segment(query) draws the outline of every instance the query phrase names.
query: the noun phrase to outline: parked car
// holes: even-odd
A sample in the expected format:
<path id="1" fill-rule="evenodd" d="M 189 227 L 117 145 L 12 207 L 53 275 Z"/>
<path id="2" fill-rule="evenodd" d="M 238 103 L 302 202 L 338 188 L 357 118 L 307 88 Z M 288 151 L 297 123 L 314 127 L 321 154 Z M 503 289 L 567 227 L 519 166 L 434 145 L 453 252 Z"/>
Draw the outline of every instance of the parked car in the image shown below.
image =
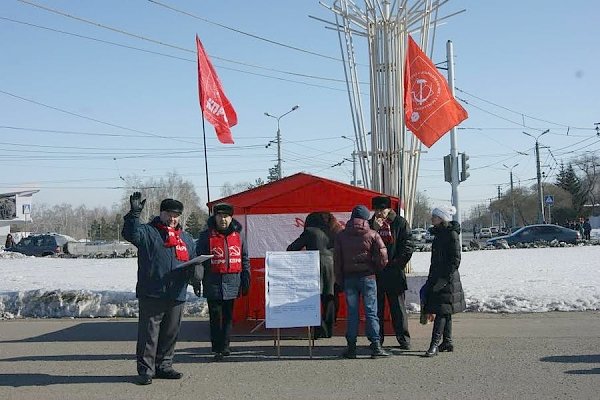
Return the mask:
<path id="1" fill-rule="evenodd" d="M 21 253 L 30 256 L 46 256 L 66 253 L 66 246 L 69 241 L 74 241 L 76 240 L 68 236 L 54 233 L 49 233 L 47 234 L 31 235 L 20 240 L 15 246 L 5 249 L 5 251 L 9 251 Z"/>
<path id="2" fill-rule="evenodd" d="M 481 228 L 479 232 L 477 233 L 476 237 L 479 239 L 487 238 L 491 238 L 493 235 L 491 229 L 486 227 L 487 228 Z"/>
<path id="3" fill-rule="evenodd" d="M 538 224 L 523 227 L 520 229 L 509 235 L 496 237 L 487 240 L 487 244 L 495 245 L 498 240 L 505 240 L 510 246 L 518 243 L 530 243 L 538 241 L 544 241 L 549 242 L 555 240 L 574 244 L 581 239 L 581 234 L 577 231 L 551 224 Z"/>
<path id="4" fill-rule="evenodd" d="M 491 232 L 492 236 L 496 236 L 499 235 L 500 231 L 499 227 L 497 226 L 493 226 L 489 228 Z"/>
<path id="5" fill-rule="evenodd" d="M 434 240 L 435 234 L 434 236 L 431 232 L 432 225 L 426 232 L 424 235 L 425 242 L 428 243 L 432 242 Z"/>
<path id="6" fill-rule="evenodd" d="M 425 237 L 424 237 L 427 232 L 428 231 L 422 228 L 416 228 L 411 230 L 411 236 L 412 240 L 417 242 L 421 242 L 425 240 Z"/>

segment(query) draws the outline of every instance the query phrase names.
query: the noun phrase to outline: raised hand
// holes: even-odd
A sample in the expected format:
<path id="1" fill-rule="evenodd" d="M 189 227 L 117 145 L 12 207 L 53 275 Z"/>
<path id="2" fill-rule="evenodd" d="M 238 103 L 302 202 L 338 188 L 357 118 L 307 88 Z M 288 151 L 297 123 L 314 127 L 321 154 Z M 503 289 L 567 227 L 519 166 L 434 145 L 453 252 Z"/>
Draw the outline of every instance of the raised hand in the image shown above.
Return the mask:
<path id="1" fill-rule="evenodd" d="M 140 192 L 134 192 L 130 197 L 130 205 L 131 213 L 137 216 L 139 216 L 144 207 L 146 200 L 147 199 L 141 199 L 142 196 Z"/>

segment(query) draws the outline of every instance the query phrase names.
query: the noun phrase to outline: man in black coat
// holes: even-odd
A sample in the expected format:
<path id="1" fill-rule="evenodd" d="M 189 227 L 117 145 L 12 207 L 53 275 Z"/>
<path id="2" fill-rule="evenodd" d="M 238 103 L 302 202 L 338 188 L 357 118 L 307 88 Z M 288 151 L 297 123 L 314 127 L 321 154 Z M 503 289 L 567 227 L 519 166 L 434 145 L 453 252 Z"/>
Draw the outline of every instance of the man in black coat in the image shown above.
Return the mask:
<path id="1" fill-rule="evenodd" d="M 183 231 L 180 224 L 180 217 L 183 211 L 183 203 L 173 199 L 164 199 L 160 205 L 160 215 L 147 224 L 140 223 L 140 215 L 147 200 L 142 200 L 140 191 L 130 195 L 130 210 L 124 217 L 122 236 L 138 248 L 136 296 L 139 304 L 139 314 L 136 356 L 138 377 L 136 383 L 143 385 L 151 384 L 153 378 L 170 379 L 180 379 L 183 375 L 172 368 L 174 352 L 186 298 L 189 272 L 178 266 L 195 255 L 195 244 L 191 235 Z"/>
<path id="2" fill-rule="evenodd" d="M 408 327 L 408 317 L 405 304 L 405 292 L 408 288 L 405 271 L 406 266 L 410 259 L 414 248 L 410 235 L 410 226 L 404 218 L 391 209 L 391 198 L 386 196 L 377 196 L 372 199 L 372 207 L 375 212 L 369 223 L 372 229 L 378 232 L 386 245 L 389 261 L 385 268 L 377 274 L 378 315 L 380 322 L 380 338 L 382 345 L 384 341 L 384 326 L 385 300 L 387 296 L 394 329 L 400 348 L 406 350 L 410 350 L 410 335 Z"/>

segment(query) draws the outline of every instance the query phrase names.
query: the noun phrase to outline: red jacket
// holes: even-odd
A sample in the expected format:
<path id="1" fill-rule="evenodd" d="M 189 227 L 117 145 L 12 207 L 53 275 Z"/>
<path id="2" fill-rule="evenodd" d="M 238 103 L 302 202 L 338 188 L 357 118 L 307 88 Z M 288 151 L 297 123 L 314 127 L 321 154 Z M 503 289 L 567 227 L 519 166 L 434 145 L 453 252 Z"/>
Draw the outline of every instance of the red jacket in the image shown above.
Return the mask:
<path id="1" fill-rule="evenodd" d="M 347 222 L 346 228 L 337 235 L 335 239 L 334 264 L 336 283 L 342 286 L 345 278 L 351 276 L 362 277 L 372 275 L 383 269 L 388 262 L 388 258 L 386 246 L 378 233 L 370 228 L 368 221 L 358 218 L 353 218 Z"/>

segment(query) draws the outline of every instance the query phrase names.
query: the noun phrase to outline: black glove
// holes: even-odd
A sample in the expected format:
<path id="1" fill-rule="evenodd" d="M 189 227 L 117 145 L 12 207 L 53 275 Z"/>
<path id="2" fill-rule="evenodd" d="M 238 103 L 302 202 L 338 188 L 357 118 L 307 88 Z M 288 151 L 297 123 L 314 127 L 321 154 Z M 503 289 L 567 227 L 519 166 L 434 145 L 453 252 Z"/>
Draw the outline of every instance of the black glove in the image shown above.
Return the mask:
<path id="1" fill-rule="evenodd" d="M 193 286 L 193 290 L 195 295 L 198 297 L 202 297 L 201 284 L 198 283 L 197 285 Z"/>
<path id="2" fill-rule="evenodd" d="M 241 274 L 241 278 L 240 291 L 241 295 L 245 296 L 248 295 L 250 286 L 250 276 L 248 272 L 244 270 Z"/>
<path id="3" fill-rule="evenodd" d="M 134 216 L 139 217 L 144 207 L 146 200 L 146 199 L 142 200 L 141 198 L 142 196 L 140 192 L 134 192 L 130 197 L 130 213 Z"/>

